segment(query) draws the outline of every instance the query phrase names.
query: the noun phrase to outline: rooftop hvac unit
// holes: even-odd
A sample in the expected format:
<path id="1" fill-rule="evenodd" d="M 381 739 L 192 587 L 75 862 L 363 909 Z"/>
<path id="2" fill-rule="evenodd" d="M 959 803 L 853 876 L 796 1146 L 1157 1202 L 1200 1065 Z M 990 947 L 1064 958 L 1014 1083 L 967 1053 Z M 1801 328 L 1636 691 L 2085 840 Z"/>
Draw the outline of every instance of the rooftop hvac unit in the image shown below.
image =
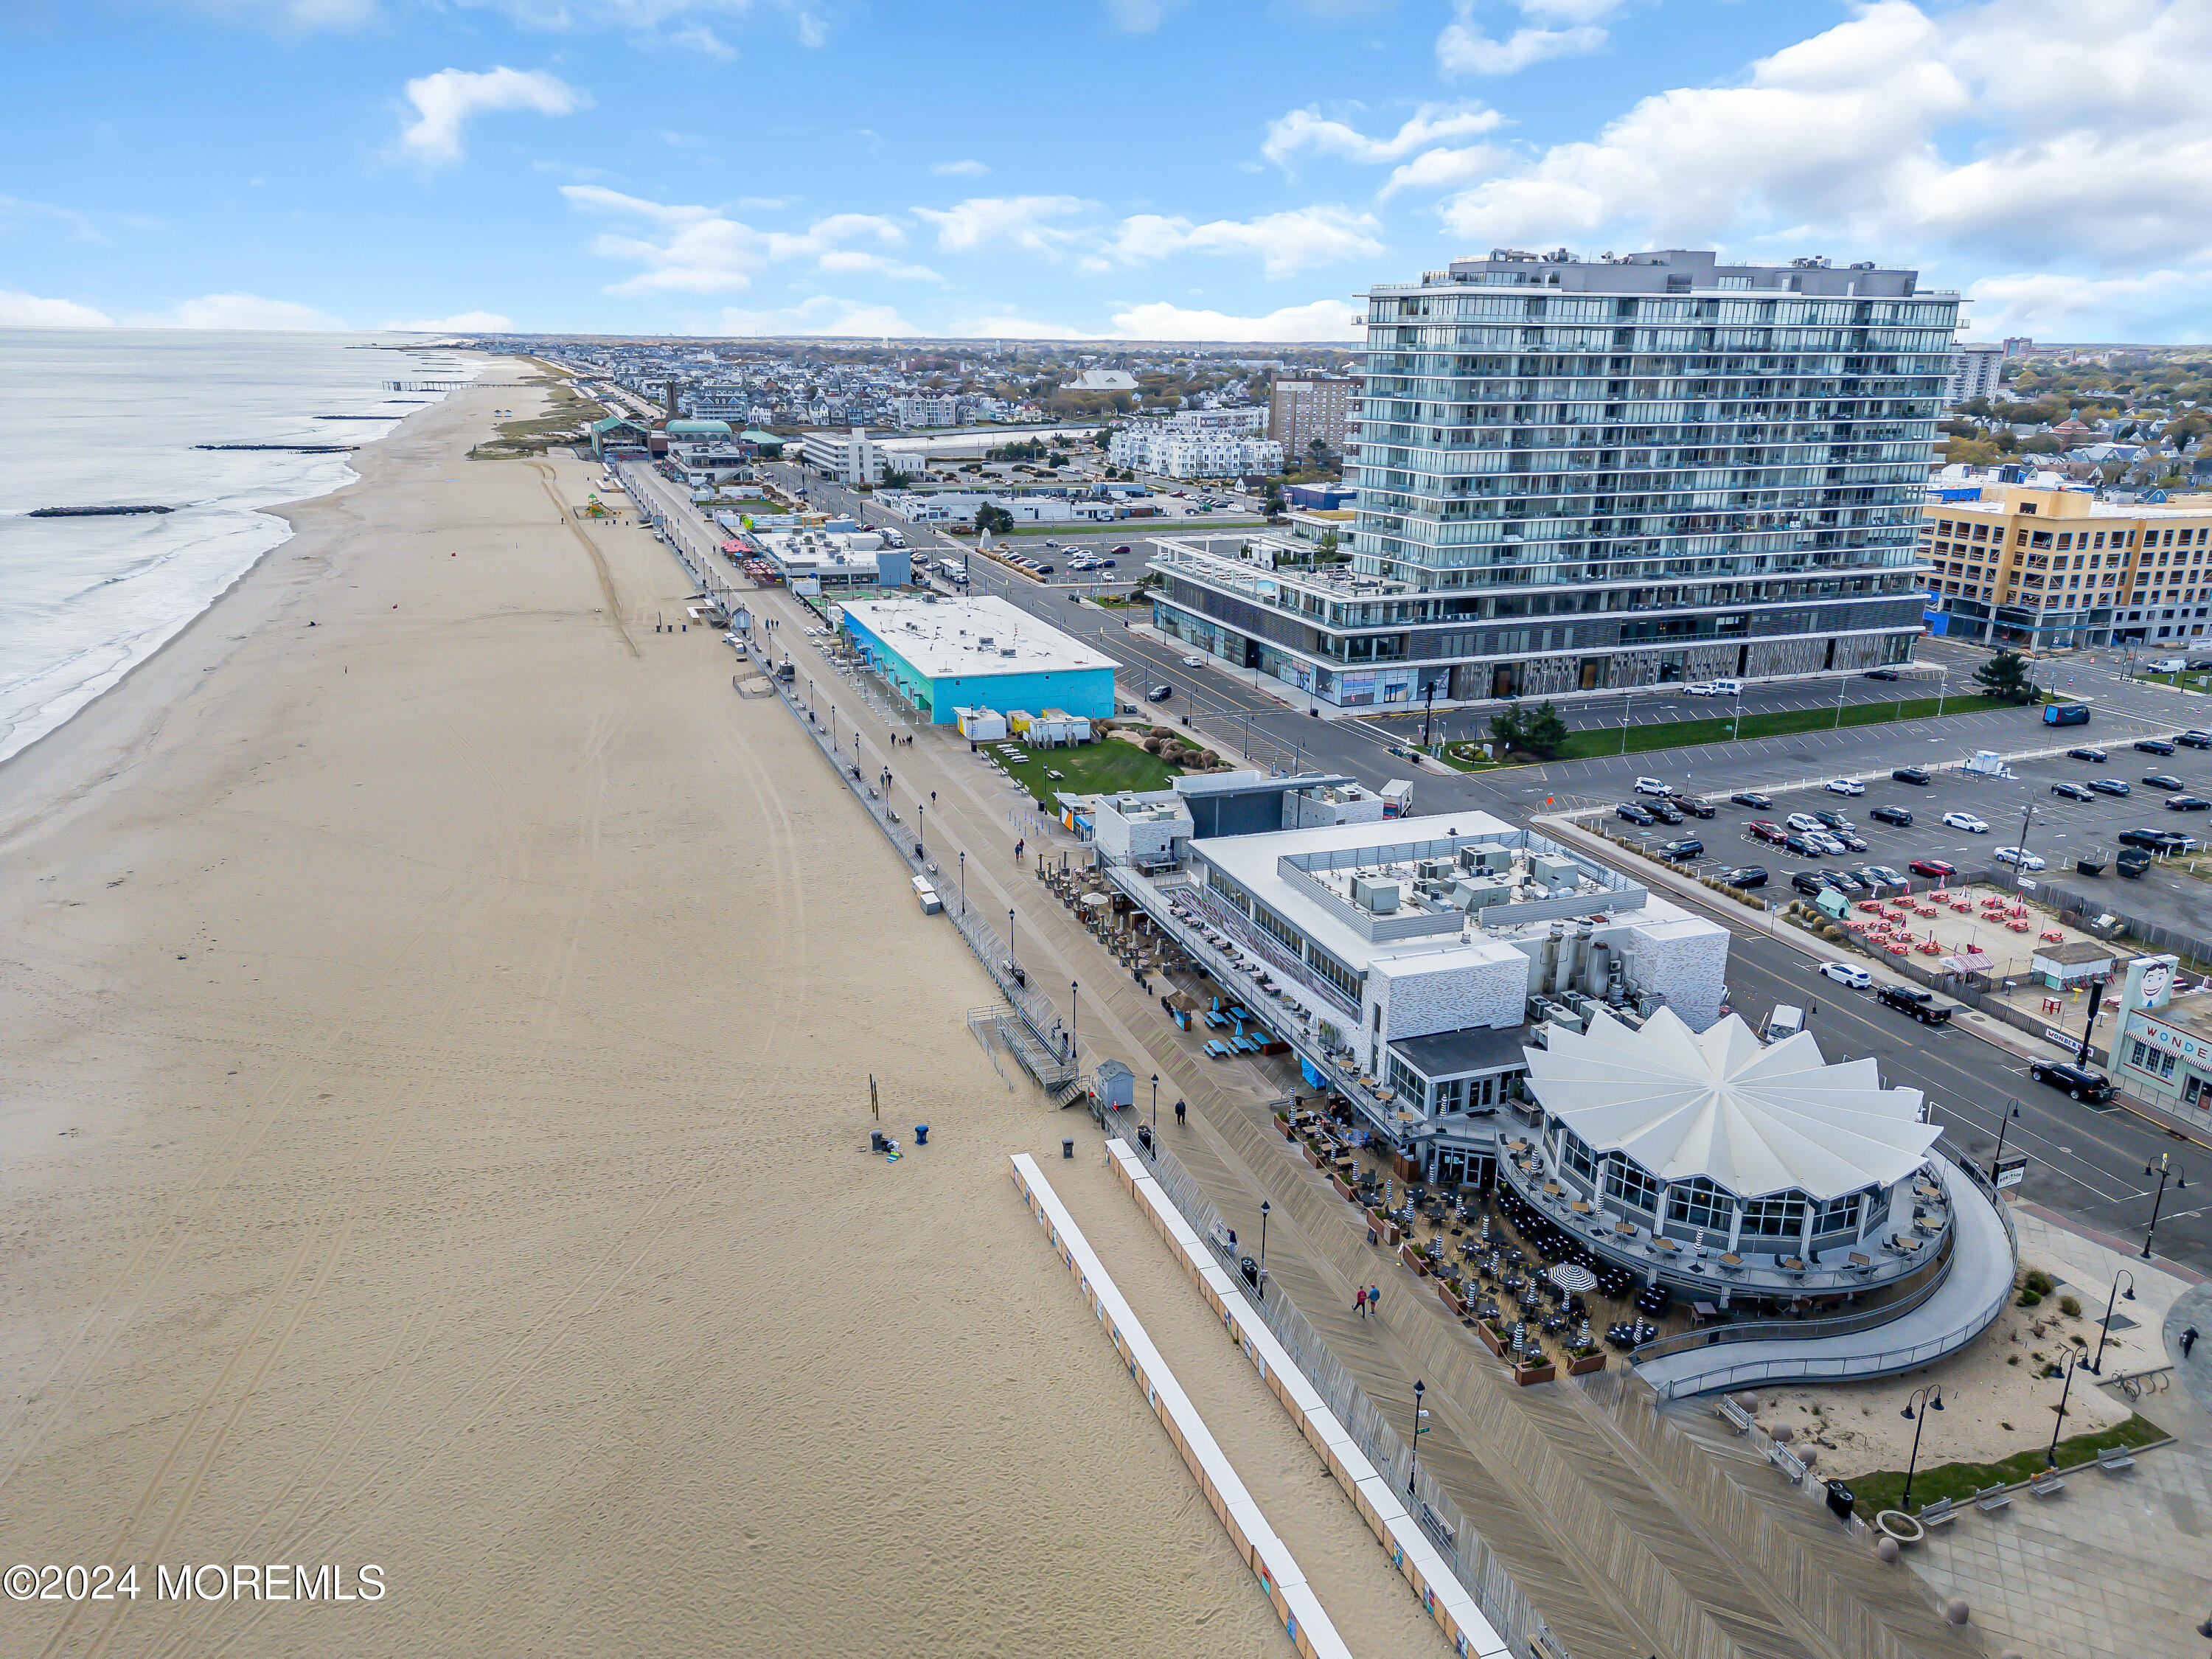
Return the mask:
<path id="1" fill-rule="evenodd" d="M 1423 881 L 1448 881 L 1455 872 L 1455 866 L 1450 860 L 1424 860 L 1418 864 L 1416 874 Z"/>
<path id="2" fill-rule="evenodd" d="M 1580 867 L 1574 860 L 1564 857 L 1547 855 L 1536 855 L 1530 860 L 1530 869 L 1536 877 L 1551 884 L 1564 884 L 1571 890 L 1580 877 Z"/>
<path id="3" fill-rule="evenodd" d="M 1587 1023 L 1584 1015 L 1563 1007 L 1554 1006 L 1548 1023 L 1561 1029 L 1578 1034 L 1583 1033 Z"/>
<path id="4" fill-rule="evenodd" d="M 1399 881 L 1376 877 L 1355 876 L 1351 885 L 1354 902 L 1373 913 L 1384 914 L 1394 912 L 1399 908 L 1401 889 Z"/>

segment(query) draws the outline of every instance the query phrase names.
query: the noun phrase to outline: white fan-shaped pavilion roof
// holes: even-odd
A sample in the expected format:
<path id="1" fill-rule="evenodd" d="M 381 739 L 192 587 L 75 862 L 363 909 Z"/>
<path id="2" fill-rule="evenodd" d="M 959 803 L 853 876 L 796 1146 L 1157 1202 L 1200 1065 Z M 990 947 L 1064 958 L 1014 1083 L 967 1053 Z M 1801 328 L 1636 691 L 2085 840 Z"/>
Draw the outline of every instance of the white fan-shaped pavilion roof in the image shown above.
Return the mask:
<path id="1" fill-rule="evenodd" d="M 1663 1181 L 1686 1181 L 1700 1175 L 1746 1199 L 1796 1189 L 1821 1200 L 1900 1181 L 1921 1164 L 1941 1130 L 1919 1121 L 1923 1097 L 1919 1090 L 1881 1087 L 1872 1058 L 1829 1065 L 1809 1033 L 1801 1032 L 1771 1047 L 1762 1044 L 1739 1017 L 1732 1015 L 1699 1034 L 1663 1007 L 1638 1031 L 1597 1011 L 1585 1035 L 1553 1030 L 1547 1048 L 1528 1050 L 1530 1086 L 1546 1109 L 1600 1152 L 1620 1150 Z"/>

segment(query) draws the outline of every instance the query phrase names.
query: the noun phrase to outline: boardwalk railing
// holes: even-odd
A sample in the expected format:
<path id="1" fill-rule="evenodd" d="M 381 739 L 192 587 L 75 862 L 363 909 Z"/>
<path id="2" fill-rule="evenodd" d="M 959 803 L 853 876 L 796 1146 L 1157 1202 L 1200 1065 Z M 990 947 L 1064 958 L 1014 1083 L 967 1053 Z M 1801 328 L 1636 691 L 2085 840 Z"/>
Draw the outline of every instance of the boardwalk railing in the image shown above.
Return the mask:
<path id="1" fill-rule="evenodd" d="M 1568 1655 L 1494 1552 L 1455 1503 L 1423 1468 L 1414 1477 L 1411 1508 L 1488 1620 L 1508 1639 L 1514 1652 Z M 1272 1292 L 1258 1307 L 1268 1328 L 1371 1462 L 1390 1475 L 1395 1491 L 1406 1492 L 1409 1455 L 1404 1442 L 1279 1285 L 1270 1285 Z M 1146 1159 L 1155 1181 L 1200 1237 L 1212 1243 L 1223 1219 L 1206 1193 L 1156 1137 Z M 1212 1244 L 1233 1274 L 1238 1264 Z"/>

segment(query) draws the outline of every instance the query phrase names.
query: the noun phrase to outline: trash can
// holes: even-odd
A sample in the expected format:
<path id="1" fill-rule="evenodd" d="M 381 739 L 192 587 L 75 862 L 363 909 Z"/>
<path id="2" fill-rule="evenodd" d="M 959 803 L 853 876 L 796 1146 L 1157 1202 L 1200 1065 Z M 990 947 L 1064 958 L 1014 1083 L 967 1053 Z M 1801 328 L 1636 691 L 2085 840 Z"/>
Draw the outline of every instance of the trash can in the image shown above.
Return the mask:
<path id="1" fill-rule="evenodd" d="M 1063 1155 L 1064 1159 L 1073 1159 L 1074 1141 L 1073 1137 L 1065 1137 L 1062 1141 Z"/>
<path id="2" fill-rule="evenodd" d="M 927 1145 L 929 1126 L 925 1123 L 917 1123 L 915 1128 L 915 1139 L 918 1146 Z"/>
<path id="3" fill-rule="evenodd" d="M 1855 1495 L 1848 1486 L 1838 1480 L 1830 1480 L 1827 1484 L 1826 1504 L 1839 1521 L 1849 1521 L 1855 1504 Z"/>

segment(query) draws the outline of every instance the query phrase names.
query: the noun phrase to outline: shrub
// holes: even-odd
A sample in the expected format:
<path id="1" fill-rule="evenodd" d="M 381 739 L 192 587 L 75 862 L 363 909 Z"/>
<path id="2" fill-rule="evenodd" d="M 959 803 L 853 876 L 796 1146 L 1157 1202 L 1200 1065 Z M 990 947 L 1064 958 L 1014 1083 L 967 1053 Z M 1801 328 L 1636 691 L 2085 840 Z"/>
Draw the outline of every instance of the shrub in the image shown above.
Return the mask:
<path id="1" fill-rule="evenodd" d="M 2078 1298 L 2069 1294 L 2060 1298 L 2059 1304 L 2060 1310 L 2068 1316 L 2079 1317 L 2081 1312 L 2081 1305 Z"/>
<path id="2" fill-rule="evenodd" d="M 2033 1291 L 2039 1297 L 2050 1295 L 2056 1288 L 2056 1282 L 2050 1273 L 2039 1269 L 2031 1269 L 2024 1274 L 2021 1282 L 2025 1289 Z"/>
<path id="3" fill-rule="evenodd" d="M 2017 1297 L 2015 1305 L 2023 1308 L 2028 1308 L 2039 1305 L 2044 1298 L 2041 1294 L 2031 1289 L 2023 1288 Z"/>

